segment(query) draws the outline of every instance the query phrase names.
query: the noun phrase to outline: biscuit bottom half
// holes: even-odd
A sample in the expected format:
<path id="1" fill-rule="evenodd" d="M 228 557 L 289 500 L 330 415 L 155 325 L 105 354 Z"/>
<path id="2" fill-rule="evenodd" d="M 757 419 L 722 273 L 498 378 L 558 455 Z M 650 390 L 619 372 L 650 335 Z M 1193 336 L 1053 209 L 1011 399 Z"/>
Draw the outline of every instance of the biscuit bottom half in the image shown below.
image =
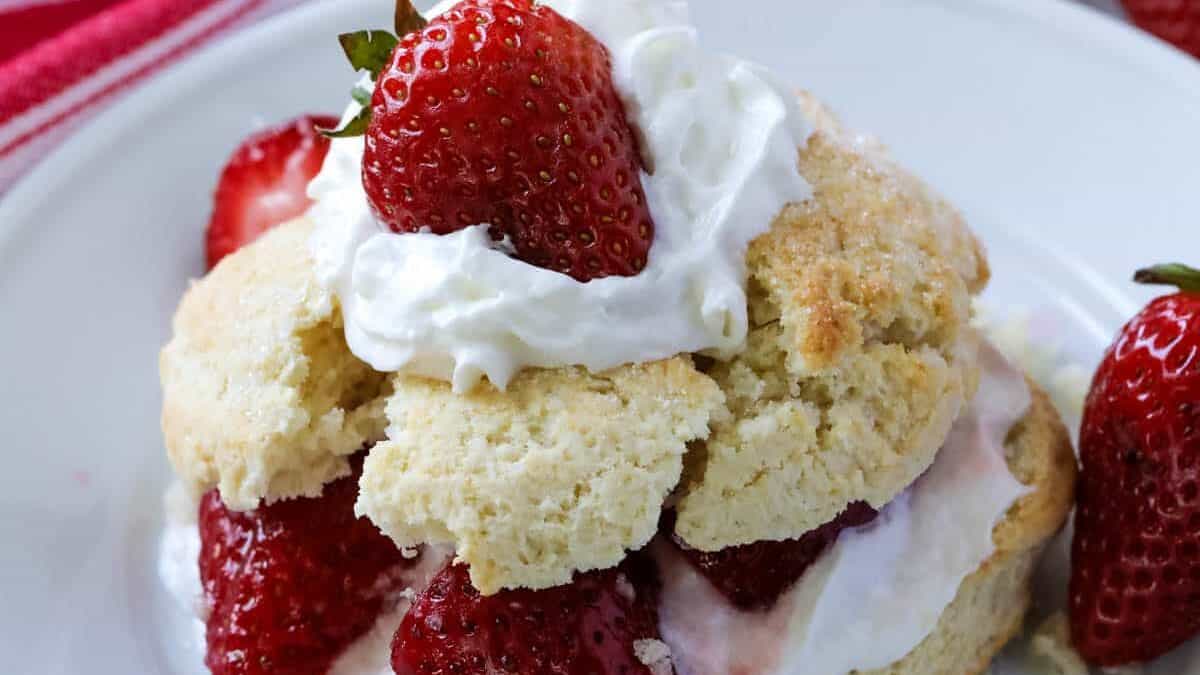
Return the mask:
<path id="1" fill-rule="evenodd" d="M 981 351 L 983 373 L 978 394 L 967 412 L 959 418 L 931 468 L 867 523 L 844 532 L 769 609 L 750 612 L 735 609 L 676 549 L 660 540 L 651 547 L 663 580 L 660 626 L 679 675 L 842 675 L 846 673 L 982 673 L 1000 648 L 1017 632 L 1029 603 L 1030 578 L 1046 542 L 1058 530 L 1070 507 L 1076 465 L 1068 436 L 1048 398 L 989 346 Z"/>

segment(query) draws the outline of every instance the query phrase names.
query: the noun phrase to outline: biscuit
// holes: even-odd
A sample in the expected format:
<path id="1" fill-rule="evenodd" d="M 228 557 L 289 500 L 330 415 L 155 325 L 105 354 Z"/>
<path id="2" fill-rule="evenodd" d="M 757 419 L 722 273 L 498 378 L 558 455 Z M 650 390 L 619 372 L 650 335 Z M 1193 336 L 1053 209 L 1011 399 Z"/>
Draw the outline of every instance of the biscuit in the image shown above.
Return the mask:
<path id="1" fill-rule="evenodd" d="M 403 547 L 432 542 L 454 544 L 458 558 L 470 564 L 472 582 L 485 595 L 513 587 L 544 588 L 569 583 L 574 572 L 615 566 L 629 550 L 642 548 L 655 534 L 663 501 L 679 481 L 687 443 L 707 435 L 709 419 L 722 409 L 723 397 L 717 385 L 694 368 L 688 356 L 592 374 L 581 368 L 522 371 L 503 392 L 485 383 L 466 394 L 455 394 L 446 383 L 412 377 L 396 377 L 387 410 L 391 422 L 387 440 L 373 447 L 365 462 L 357 508 Z"/>
<path id="2" fill-rule="evenodd" d="M 801 153 L 800 169 L 815 191 L 811 200 L 786 207 L 767 233 L 752 243 L 747 255 L 751 330 L 744 353 L 707 370 L 727 394 L 731 415 L 715 422 L 711 438 L 689 463 L 688 482 L 681 488 L 676 531 L 690 546 L 707 551 L 756 541 L 795 538 L 832 519 L 852 501 L 866 501 L 878 508 L 890 501 L 930 466 L 953 422 L 977 385 L 976 337 L 970 329 L 971 296 L 986 284 L 988 271 L 982 248 L 958 214 L 913 178 L 889 162 L 883 152 L 850 138 L 832 123 L 832 117 L 807 100 L 817 130 Z"/>
<path id="3" fill-rule="evenodd" d="M 187 293 L 176 316 L 174 338 L 162 352 L 163 428 L 172 463 L 194 491 L 218 486 L 231 508 L 250 509 L 262 500 L 318 495 L 322 484 L 347 473 L 346 456 L 385 437 L 385 401 L 391 413 L 391 438 L 372 451 L 360 508 L 402 544 L 422 543 L 422 537 L 455 544 L 476 569 L 481 588 L 562 583 L 572 570 L 614 565 L 623 550 L 644 544 L 652 530 L 651 503 L 677 487 L 678 532 L 690 545 L 707 550 L 760 540 L 796 537 L 831 519 L 851 501 L 864 500 L 881 507 L 928 467 L 977 380 L 974 333 L 967 329 L 971 297 L 989 275 L 981 248 L 955 212 L 873 148 L 847 135 L 808 99 L 818 130 L 801 153 L 801 170 L 814 187 L 814 199 L 786 207 L 769 232 L 751 245 L 747 258 L 752 329 L 741 355 L 696 371 L 688 357 L 589 376 L 574 368 L 528 372 L 516 390 L 456 397 L 434 382 L 377 374 L 347 349 L 336 298 L 315 279 L 307 244 L 312 226 L 303 219 L 283 226 L 230 257 Z M 513 477 L 515 489 L 529 491 L 500 511 L 476 488 L 485 471 L 513 471 L 503 453 L 480 453 L 495 442 L 521 455 L 518 468 L 536 459 L 552 469 L 545 482 L 531 474 Z M 533 500 L 558 501 L 562 527 L 541 527 Z M 614 444 L 612 452 L 579 456 L 577 442 Z M 434 498 L 421 483 L 433 475 L 454 494 Z M 606 492 L 580 495 L 555 492 L 603 482 Z M 567 539 L 594 526 L 609 528 L 592 541 Z M 580 436 L 582 420 L 595 420 L 595 430 Z M 579 401 L 568 415 L 562 401 Z M 605 513 L 604 500 L 619 505 Z"/>
<path id="4" fill-rule="evenodd" d="M 223 501 L 233 509 L 253 509 L 263 500 L 319 495 L 323 484 L 349 473 L 346 457 L 381 437 L 385 423 L 382 395 L 387 379 L 354 357 L 346 346 L 337 301 L 315 278 L 307 244 L 312 226 L 302 218 L 277 228 L 230 256 L 186 292 L 173 321 L 174 335 L 159 356 L 163 397 L 162 424 L 168 455 L 177 473 L 194 492 L 219 487 Z"/>

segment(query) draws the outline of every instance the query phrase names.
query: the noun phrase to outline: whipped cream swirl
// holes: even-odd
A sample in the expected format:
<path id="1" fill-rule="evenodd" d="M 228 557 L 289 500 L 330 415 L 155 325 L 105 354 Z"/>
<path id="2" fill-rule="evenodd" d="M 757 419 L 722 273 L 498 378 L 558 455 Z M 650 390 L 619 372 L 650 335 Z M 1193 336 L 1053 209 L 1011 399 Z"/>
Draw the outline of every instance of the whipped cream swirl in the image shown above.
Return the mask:
<path id="1" fill-rule="evenodd" d="M 684 2 L 669 0 L 542 0 L 544 4 L 582 25 L 606 46 L 612 55 L 614 83 L 641 138 L 652 173 L 640 176 L 656 230 L 646 269 L 635 277 L 606 277 L 585 283 L 517 260 L 488 236 L 484 223 L 447 235 L 391 233 L 373 217 L 361 181 L 363 138 L 335 139 L 321 171 L 308 188 L 316 203 L 309 214 L 317 227 L 311 243 L 319 278 L 337 291 L 342 307 L 348 344 L 357 356 L 383 372 L 403 371 L 450 381 L 459 392 L 469 389 L 484 376 L 501 388 L 522 368 L 582 365 L 594 371 L 696 351 L 728 356 L 742 347 L 747 331 L 744 254 L 750 241 L 764 232 L 785 204 L 809 198 L 811 189 L 798 170 L 798 149 L 811 133 L 793 95 L 757 65 L 702 50 Z M 455 3 L 443 1 L 428 14 L 437 15 Z"/>

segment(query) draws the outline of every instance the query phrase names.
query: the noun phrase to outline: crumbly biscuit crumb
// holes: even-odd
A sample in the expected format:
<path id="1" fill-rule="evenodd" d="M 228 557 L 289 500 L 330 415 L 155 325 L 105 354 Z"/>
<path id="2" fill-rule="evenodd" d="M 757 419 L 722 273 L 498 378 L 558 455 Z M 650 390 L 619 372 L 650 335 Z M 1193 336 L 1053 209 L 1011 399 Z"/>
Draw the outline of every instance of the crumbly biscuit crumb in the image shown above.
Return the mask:
<path id="1" fill-rule="evenodd" d="M 282 225 L 230 256 L 188 290 L 175 316 L 173 337 L 160 355 L 160 373 L 164 398 L 162 424 L 169 456 L 179 476 L 196 492 L 217 486 L 226 505 L 239 510 L 255 508 L 263 500 L 319 495 L 323 484 L 349 473 L 347 457 L 381 436 L 385 421 L 381 397 L 387 380 L 351 354 L 344 340 L 336 299 L 315 278 L 307 244 L 312 224 L 302 219 Z"/>
<path id="2" fill-rule="evenodd" d="M 1029 648 L 1034 672 L 1050 675 L 1088 675 L 1088 666 L 1070 644 L 1069 627 L 1066 615 L 1059 612 L 1044 620 L 1035 632 L 1030 641 Z"/>
<path id="3" fill-rule="evenodd" d="M 663 641 L 656 639 L 641 639 L 634 642 L 634 652 L 639 661 L 650 668 L 653 675 L 671 675 L 674 671 L 670 647 Z"/>
<path id="4" fill-rule="evenodd" d="M 692 546 L 706 551 L 756 541 L 794 538 L 832 519 L 852 501 L 866 501 L 877 507 L 887 503 L 928 468 L 957 415 L 977 386 L 976 336 L 969 326 L 972 293 L 982 288 L 989 274 L 981 247 L 956 211 L 872 147 L 869 153 L 837 127 L 830 114 L 808 98 L 804 101 L 818 130 L 801 153 L 801 171 L 814 187 L 813 199 L 786 207 L 768 232 L 750 245 L 748 256 L 751 327 L 745 351 L 729 362 L 717 363 L 708 371 L 726 393 L 731 414 L 715 421 L 712 436 L 688 463 L 688 478 L 679 495 L 677 533 Z"/>
<path id="5" fill-rule="evenodd" d="M 696 371 L 688 357 L 630 366 L 594 375 L 581 368 L 523 371 L 502 392 L 485 383 L 468 394 L 455 394 L 448 384 L 414 377 L 397 377 L 387 411 L 391 422 L 387 440 L 373 447 L 365 463 L 357 507 L 402 547 L 431 542 L 454 544 L 458 558 L 470 565 L 473 584 L 485 595 L 513 587 L 546 588 L 570 582 L 573 572 L 612 567 L 655 535 L 663 501 L 679 480 L 687 442 L 707 436 L 709 420 L 722 404 L 722 394 L 713 381 Z"/>

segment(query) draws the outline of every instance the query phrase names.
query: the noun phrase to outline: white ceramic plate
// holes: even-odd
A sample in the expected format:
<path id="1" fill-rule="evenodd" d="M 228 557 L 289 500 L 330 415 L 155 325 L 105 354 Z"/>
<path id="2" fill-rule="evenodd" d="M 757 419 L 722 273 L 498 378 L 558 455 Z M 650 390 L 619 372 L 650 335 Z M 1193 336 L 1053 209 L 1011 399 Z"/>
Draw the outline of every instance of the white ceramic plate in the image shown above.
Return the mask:
<path id="1" fill-rule="evenodd" d="M 157 348 L 167 339 L 169 316 L 189 278 L 202 272 L 202 235 L 215 176 L 232 146 L 257 125 L 307 111 L 338 111 L 353 79 L 332 37 L 341 30 L 389 24 L 388 0 L 326 0 L 262 25 L 180 64 L 111 109 L 40 166 L 0 202 L 0 421 L 8 463 L 0 475 L 0 638 L 7 674 L 195 672 L 172 662 L 179 618 L 157 585 L 153 561 L 161 517 L 160 494 L 169 477 L 158 428 Z M 1200 66 L 1100 15 L 1052 0 L 877 0 L 724 2 L 693 0 L 696 18 L 711 44 L 766 62 L 829 101 L 857 128 L 870 129 L 889 142 L 898 156 L 961 205 L 991 248 L 996 277 L 988 302 L 995 308 L 1019 303 L 1033 315 L 1039 335 L 1062 342 L 1065 356 L 1092 365 L 1110 334 L 1144 294 L 1124 282 L 1135 265 L 1173 258 L 1200 258 Z M 1161 672 L 1185 673 L 1182 658 Z M 1038 599 L 1050 604 L 1056 583 Z"/>

